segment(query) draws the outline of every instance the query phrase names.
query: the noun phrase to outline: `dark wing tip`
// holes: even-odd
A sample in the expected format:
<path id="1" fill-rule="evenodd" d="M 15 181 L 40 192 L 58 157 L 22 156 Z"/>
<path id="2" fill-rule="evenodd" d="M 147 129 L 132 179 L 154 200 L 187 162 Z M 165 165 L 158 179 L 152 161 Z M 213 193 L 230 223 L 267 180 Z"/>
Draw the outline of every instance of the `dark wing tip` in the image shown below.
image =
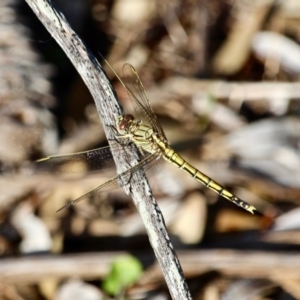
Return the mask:
<path id="1" fill-rule="evenodd" d="M 71 206 L 75 204 L 73 202 L 75 201 L 71 201 L 69 202 L 68 202 L 63 206 L 56 211 L 56 213 L 57 213 L 65 209 L 70 207 Z"/>

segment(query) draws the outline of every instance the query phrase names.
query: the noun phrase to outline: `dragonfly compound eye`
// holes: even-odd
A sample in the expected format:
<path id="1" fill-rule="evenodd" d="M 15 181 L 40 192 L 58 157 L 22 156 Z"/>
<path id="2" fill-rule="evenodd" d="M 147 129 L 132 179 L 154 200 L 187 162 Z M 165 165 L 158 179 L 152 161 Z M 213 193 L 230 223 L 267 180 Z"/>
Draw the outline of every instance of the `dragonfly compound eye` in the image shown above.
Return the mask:
<path id="1" fill-rule="evenodd" d="M 126 132 L 128 127 L 129 127 L 128 123 L 127 119 L 126 121 L 123 117 L 119 119 L 117 123 L 118 132 L 119 130 L 122 134 L 122 131 L 124 134 L 124 130 Z"/>
<path id="2" fill-rule="evenodd" d="M 124 131 L 128 125 L 128 122 L 124 120 L 121 120 L 118 125 L 118 129 L 122 131 Z"/>
<path id="3" fill-rule="evenodd" d="M 117 126 L 120 131 L 126 131 L 124 132 L 128 131 L 129 128 L 131 123 L 134 119 L 134 117 L 133 116 L 129 114 L 119 118 Z"/>
<path id="4" fill-rule="evenodd" d="M 125 119 L 128 123 L 128 121 L 133 121 L 134 119 L 134 117 L 132 115 L 128 114 L 127 113 L 124 117 L 124 121 Z"/>

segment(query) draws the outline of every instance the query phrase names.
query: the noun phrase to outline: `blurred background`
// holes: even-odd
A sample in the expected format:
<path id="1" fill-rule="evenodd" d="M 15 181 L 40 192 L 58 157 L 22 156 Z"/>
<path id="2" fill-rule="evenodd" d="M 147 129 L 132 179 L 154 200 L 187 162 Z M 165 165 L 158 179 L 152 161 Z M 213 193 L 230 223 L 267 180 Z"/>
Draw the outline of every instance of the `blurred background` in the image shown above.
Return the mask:
<path id="1" fill-rule="evenodd" d="M 163 212 L 172 242 L 179 256 L 193 299 L 300 299 L 300 208 L 300 159 L 299 155 L 300 129 L 300 0 L 165 0 L 56 0 L 55 4 L 63 13 L 75 31 L 102 63 L 101 54 L 120 75 L 124 63 L 130 63 L 137 69 L 153 108 L 164 128 L 171 145 L 190 163 L 258 209 L 258 213 L 252 215 L 219 196 L 167 163 L 150 179 L 154 194 Z M 31 167 L 32 161 L 49 155 L 71 153 L 106 146 L 107 142 L 92 98 L 83 82 L 63 52 L 23 0 L 0 0 L 0 257 L 0 299 L 107 299 L 108 295 L 118 299 L 170 299 L 161 271 L 157 264 L 142 223 L 130 198 L 121 190 L 105 193 L 56 214 L 60 207 L 109 179 L 114 173 L 106 172 L 67 174 L 36 174 Z M 126 112 L 133 113 L 126 91 L 104 62 L 104 66 Z M 106 288 L 118 281 L 112 275 L 130 277 L 131 267 L 135 276 L 119 288 Z M 135 257 L 127 257 L 125 270 L 118 267 L 119 257 L 129 253 Z"/>

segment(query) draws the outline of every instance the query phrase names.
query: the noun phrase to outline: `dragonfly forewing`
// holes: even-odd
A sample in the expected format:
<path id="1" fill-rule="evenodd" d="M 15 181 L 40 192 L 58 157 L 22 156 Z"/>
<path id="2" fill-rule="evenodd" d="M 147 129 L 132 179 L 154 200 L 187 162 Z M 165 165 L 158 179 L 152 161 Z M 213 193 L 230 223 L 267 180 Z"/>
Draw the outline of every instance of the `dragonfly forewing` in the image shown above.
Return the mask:
<path id="1" fill-rule="evenodd" d="M 161 125 L 153 111 L 146 93 L 142 83 L 137 72 L 133 66 L 129 64 L 125 64 L 123 67 L 122 74 L 123 74 L 122 79 L 124 81 L 124 85 L 127 91 L 129 97 L 138 115 L 142 119 L 146 120 L 146 124 L 148 123 L 161 138 L 165 141 L 167 141 L 164 131 Z"/>
<path id="2" fill-rule="evenodd" d="M 46 172 L 67 174 L 76 173 L 81 173 L 92 172 L 96 171 L 107 170 L 115 167 L 110 147 L 105 147 L 96 149 L 82 152 L 61 155 L 57 155 L 51 156 L 35 161 L 32 165 L 32 169 L 36 172 Z"/>
<path id="3" fill-rule="evenodd" d="M 115 170 L 115 165 L 112 154 L 112 148 L 116 149 L 121 156 L 126 152 L 120 146 L 116 145 L 112 147 L 104 147 L 82 152 L 72 153 L 60 155 L 55 155 L 40 159 L 32 163 L 31 168 L 34 172 L 41 173 L 54 173 L 63 174 L 84 173 L 97 172 L 111 170 Z M 133 147 L 131 144 L 126 147 Z"/>

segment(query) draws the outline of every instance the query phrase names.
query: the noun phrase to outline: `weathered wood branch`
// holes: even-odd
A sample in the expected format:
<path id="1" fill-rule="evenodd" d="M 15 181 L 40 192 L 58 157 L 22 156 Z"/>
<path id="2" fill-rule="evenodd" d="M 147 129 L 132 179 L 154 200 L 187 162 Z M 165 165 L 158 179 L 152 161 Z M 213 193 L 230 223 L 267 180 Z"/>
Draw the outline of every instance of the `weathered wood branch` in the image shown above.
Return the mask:
<path id="1" fill-rule="evenodd" d="M 270 252 L 256 251 L 216 250 L 210 250 L 208 251 L 178 251 L 178 255 L 182 264 L 185 273 L 188 277 L 198 275 L 207 271 L 217 271 L 228 276 L 254 278 L 268 278 L 276 280 L 300 280 L 300 254 L 293 252 Z M 52 256 L 32 256 L 17 259 L 13 258 L 1 260 L 0 269 L 0 281 L 17 282 L 38 282 L 42 279 L 51 276 L 55 276 L 55 278 L 67 278 L 71 276 L 79 276 L 86 279 L 97 279 L 101 278 L 107 274 L 110 264 L 116 257 L 127 254 L 124 252 L 108 253 L 93 253 L 74 255 Z M 151 271 L 152 276 L 147 276 L 147 282 L 162 280 L 162 275 L 158 267 L 157 272 Z M 148 261 L 143 262 L 148 264 Z"/>
<path id="2" fill-rule="evenodd" d="M 49 32 L 62 48 L 70 59 L 89 89 L 94 99 L 98 113 L 102 121 L 106 135 L 110 144 L 116 143 L 113 131 L 110 129 L 115 125 L 115 121 L 123 112 L 118 102 L 114 91 L 100 65 L 69 25 L 62 14 L 55 8 L 50 0 L 25 0 L 29 5 Z M 160 264 L 173 299 L 191 299 L 190 293 L 184 279 L 180 264 L 169 239 L 162 214 L 153 196 L 147 180 L 142 170 L 140 170 L 131 177 L 131 182 L 123 187 L 126 192 L 131 195 L 144 223 L 152 246 L 156 256 Z M 133 165 L 137 164 L 139 156 L 137 151 L 134 153 L 130 147 L 131 151 L 127 150 L 126 157 L 118 155 L 118 151 L 114 149 L 112 151 L 119 175 Z M 126 141 L 120 141 L 121 144 L 126 152 Z"/>

